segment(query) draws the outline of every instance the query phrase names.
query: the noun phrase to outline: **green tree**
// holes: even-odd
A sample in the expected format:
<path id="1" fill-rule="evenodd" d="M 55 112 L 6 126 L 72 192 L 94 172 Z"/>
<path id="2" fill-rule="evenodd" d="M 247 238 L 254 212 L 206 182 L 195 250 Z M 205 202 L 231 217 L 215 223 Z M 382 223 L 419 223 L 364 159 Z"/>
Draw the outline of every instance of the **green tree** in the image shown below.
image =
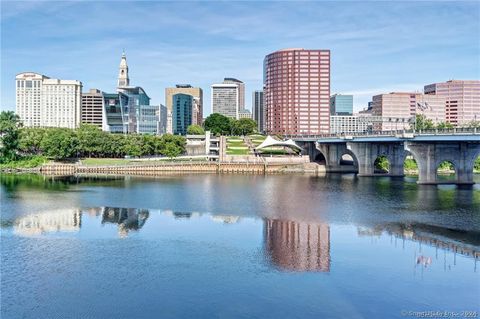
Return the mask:
<path id="1" fill-rule="evenodd" d="M 213 113 L 206 118 L 204 124 L 205 130 L 210 131 L 215 135 L 227 135 L 231 133 L 231 129 L 230 118 L 218 113 Z"/>
<path id="2" fill-rule="evenodd" d="M 142 153 L 143 156 L 153 155 L 156 154 L 156 145 L 155 141 L 158 137 L 153 135 L 149 135 L 145 134 L 146 135 L 142 135 L 142 141 L 141 145 Z"/>
<path id="3" fill-rule="evenodd" d="M 113 134 L 109 133 L 111 134 L 107 134 L 107 137 L 103 145 L 103 152 L 104 156 L 109 157 L 114 157 L 116 158 L 125 156 L 127 152 L 127 149 L 128 141 L 126 136 L 122 134 Z"/>
<path id="4" fill-rule="evenodd" d="M 89 124 L 82 124 L 79 129 L 76 130 L 76 133 L 78 141 L 78 145 L 77 149 L 79 156 L 86 157 L 84 156 L 93 157 L 101 157 L 105 155 L 104 149 L 104 145 L 106 137 L 106 133 L 100 130 L 97 126 Z"/>
<path id="5" fill-rule="evenodd" d="M 473 120 L 469 122 L 464 125 L 463 126 L 463 127 L 470 128 L 480 128 L 480 121 Z"/>
<path id="6" fill-rule="evenodd" d="M 257 124 L 254 120 L 246 118 L 244 118 L 237 120 L 233 120 L 231 126 L 232 124 L 232 133 L 235 135 L 245 135 L 252 134 L 256 132 Z"/>
<path id="7" fill-rule="evenodd" d="M 194 135 L 203 135 L 205 134 L 205 130 L 199 125 L 193 124 L 189 126 L 188 126 L 187 130 L 187 134 Z"/>
<path id="8" fill-rule="evenodd" d="M 41 148 L 45 156 L 52 158 L 56 160 L 63 160 L 69 158 L 75 157 L 77 153 L 78 140 L 74 130 L 69 129 L 65 128 L 51 128 L 46 130 L 45 134 L 41 142 Z"/>
<path id="9" fill-rule="evenodd" d="M 0 114 L 0 162 L 6 162 L 14 160 L 18 157 L 17 153 L 19 146 L 19 132 L 21 125 L 19 117 L 12 111 L 2 111 Z"/>
<path id="10" fill-rule="evenodd" d="M 142 155 L 142 136 L 137 134 L 128 134 L 130 135 L 126 135 L 126 139 L 125 150 L 126 155 L 133 156 L 137 157 Z"/>
<path id="11" fill-rule="evenodd" d="M 417 114 L 416 116 L 415 129 L 418 130 L 425 130 L 434 129 L 435 127 L 435 126 L 432 120 L 427 118 L 425 115 L 421 114 Z"/>
<path id="12" fill-rule="evenodd" d="M 43 138 L 47 130 L 43 128 L 35 128 L 31 127 L 29 128 L 23 127 L 20 131 L 19 149 L 23 154 L 38 155 L 42 153 L 41 144 Z"/>
<path id="13" fill-rule="evenodd" d="M 388 159 L 385 155 L 380 155 L 382 156 L 377 157 L 374 163 L 374 168 L 383 172 L 387 172 L 389 171 L 389 167 L 390 165 Z"/>
<path id="14" fill-rule="evenodd" d="M 439 122 L 436 126 L 437 129 L 451 129 L 455 127 L 450 123 L 446 122 Z"/>
<path id="15" fill-rule="evenodd" d="M 169 134 L 165 134 L 161 136 L 159 144 L 159 150 L 160 154 L 167 156 L 171 158 L 176 157 L 185 152 L 186 143 L 186 139 L 182 136 Z"/>
<path id="16" fill-rule="evenodd" d="M 167 142 L 163 151 L 163 154 L 168 157 L 170 158 L 174 158 L 180 155 L 181 154 L 181 150 L 175 143 L 171 142 Z"/>

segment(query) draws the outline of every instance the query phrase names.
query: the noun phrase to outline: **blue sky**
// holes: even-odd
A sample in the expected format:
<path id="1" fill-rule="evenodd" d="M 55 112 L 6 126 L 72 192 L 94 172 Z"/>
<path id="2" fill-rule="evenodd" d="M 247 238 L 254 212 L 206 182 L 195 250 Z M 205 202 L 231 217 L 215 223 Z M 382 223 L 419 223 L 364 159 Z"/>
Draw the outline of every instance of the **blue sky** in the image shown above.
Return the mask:
<path id="1" fill-rule="evenodd" d="M 265 55 L 282 48 L 299 47 L 314 49 L 330 49 L 332 53 L 332 93 L 354 94 L 354 108 L 359 110 L 366 106 L 372 95 L 394 91 L 421 91 L 426 84 L 454 79 L 480 79 L 480 2 L 444 2 L 399 2 L 388 1 L 366 2 L 248 1 L 235 2 L 199 1 L 195 2 L 123 1 L 61 1 L 1 1 L 1 108 L 15 110 L 15 74 L 25 71 L 33 71 L 55 78 L 82 80 L 85 92 L 90 88 L 98 88 L 107 92 L 114 92 L 122 48 L 126 50 L 132 85 L 142 86 L 150 96 L 153 104 L 164 103 L 164 89 L 177 83 L 187 83 L 204 88 L 204 115 L 210 114 L 210 84 L 221 82 L 224 77 L 234 77 L 246 82 L 246 107 L 251 108 L 251 91 L 262 88 L 262 64 Z"/>

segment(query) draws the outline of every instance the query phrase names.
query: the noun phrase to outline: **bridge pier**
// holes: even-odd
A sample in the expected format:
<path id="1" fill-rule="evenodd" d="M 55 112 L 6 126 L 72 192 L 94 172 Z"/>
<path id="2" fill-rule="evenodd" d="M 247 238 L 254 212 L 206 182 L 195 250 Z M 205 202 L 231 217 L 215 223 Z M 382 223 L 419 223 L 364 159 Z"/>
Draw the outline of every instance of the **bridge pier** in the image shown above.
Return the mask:
<path id="1" fill-rule="evenodd" d="M 419 174 L 418 184 L 440 184 L 444 183 L 457 184 L 474 184 L 473 177 L 473 171 L 475 159 L 480 153 L 480 143 L 458 142 L 447 143 L 423 142 L 410 142 L 405 142 L 405 149 L 413 155 L 417 163 Z M 455 167 L 456 178 L 455 181 L 448 181 L 444 182 L 437 179 L 437 169 L 443 161 L 450 161 Z"/>
<path id="2" fill-rule="evenodd" d="M 358 176 L 404 176 L 404 169 L 403 165 L 406 154 L 403 145 L 400 143 L 386 143 L 364 142 L 346 142 L 346 148 L 352 151 L 358 162 Z M 385 156 L 389 162 L 389 172 L 384 174 L 375 173 L 375 169 L 374 165 L 375 161 L 379 156 Z"/>
<path id="3" fill-rule="evenodd" d="M 345 143 L 341 144 L 320 144 L 316 143 L 316 149 L 320 151 L 324 155 L 326 159 L 326 172 L 347 173 L 358 173 L 358 162 L 355 156 L 347 147 Z M 342 156 L 346 154 L 352 157 L 353 161 L 352 165 L 342 165 Z"/>

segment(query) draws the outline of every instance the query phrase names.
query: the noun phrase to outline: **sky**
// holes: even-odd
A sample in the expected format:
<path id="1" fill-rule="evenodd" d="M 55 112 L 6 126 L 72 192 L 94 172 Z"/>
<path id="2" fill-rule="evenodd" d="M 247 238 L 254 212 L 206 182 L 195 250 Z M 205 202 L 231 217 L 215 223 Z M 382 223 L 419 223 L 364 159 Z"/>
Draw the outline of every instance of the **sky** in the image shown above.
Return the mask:
<path id="1" fill-rule="evenodd" d="M 398 91 L 423 91 L 423 85 L 455 79 L 480 79 L 480 2 L 414 1 L 407 2 L 393 1 L 259 1 L 171 1 L 7 1 L 1 0 L 0 108 L 8 110 L 15 110 L 15 74 L 27 71 L 37 72 L 53 78 L 81 80 L 84 91 L 94 87 L 106 92 L 115 92 L 121 53 L 125 50 L 129 67 L 130 84 L 143 87 L 151 99 L 151 104 L 165 104 L 164 89 L 179 83 L 187 83 L 204 89 L 204 116 L 211 114 L 210 85 L 222 82 L 224 77 L 233 77 L 242 80 L 246 86 L 246 107 L 251 110 L 252 91 L 262 89 L 263 77 L 263 60 L 265 55 L 284 48 L 331 49 L 331 93 L 354 94 L 354 111 L 364 109 L 373 95 Z"/>

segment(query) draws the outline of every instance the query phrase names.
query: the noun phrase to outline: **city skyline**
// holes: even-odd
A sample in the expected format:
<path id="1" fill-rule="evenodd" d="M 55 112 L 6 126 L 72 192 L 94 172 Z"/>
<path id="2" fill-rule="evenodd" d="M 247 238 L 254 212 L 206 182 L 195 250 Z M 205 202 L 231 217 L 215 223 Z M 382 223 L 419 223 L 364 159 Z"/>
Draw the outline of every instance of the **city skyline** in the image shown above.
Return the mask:
<path id="1" fill-rule="evenodd" d="M 354 112 L 363 109 L 374 95 L 396 91 L 421 91 L 426 83 L 444 82 L 450 79 L 478 79 L 480 71 L 479 54 L 480 23 L 478 17 L 479 4 L 474 2 L 450 3 L 308 3 L 237 3 L 188 3 L 189 11 L 198 18 L 193 24 L 182 17 L 184 4 L 168 3 L 122 2 L 122 6 L 113 6 L 111 2 L 72 3 L 68 2 L 2 2 L 2 65 L 1 85 L 2 109 L 15 110 L 15 74 L 28 71 L 36 72 L 58 78 L 82 81 L 84 93 L 93 88 L 113 93 L 116 83 L 119 59 L 124 48 L 129 62 L 131 80 L 145 89 L 152 98 L 153 104 L 165 103 L 164 89 L 179 83 L 188 83 L 205 90 L 204 115 L 210 114 L 210 85 L 225 77 L 235 77 L 245 82 L 247 98 L 263 86 L 263 57 L 282 48 L 331 49 L 331 94 L 354 94 Z M 325 12 L 325 18 L 319 22 L 317 12 Z M 110 20 L 101 15 L 108 7 Z M 246 107 L 251 110 L 251 100 L 246 98 Z M 128 19 L 118 19 L 128 10 Z M 459 25 L 450 21 L 463 21 Z"/>

